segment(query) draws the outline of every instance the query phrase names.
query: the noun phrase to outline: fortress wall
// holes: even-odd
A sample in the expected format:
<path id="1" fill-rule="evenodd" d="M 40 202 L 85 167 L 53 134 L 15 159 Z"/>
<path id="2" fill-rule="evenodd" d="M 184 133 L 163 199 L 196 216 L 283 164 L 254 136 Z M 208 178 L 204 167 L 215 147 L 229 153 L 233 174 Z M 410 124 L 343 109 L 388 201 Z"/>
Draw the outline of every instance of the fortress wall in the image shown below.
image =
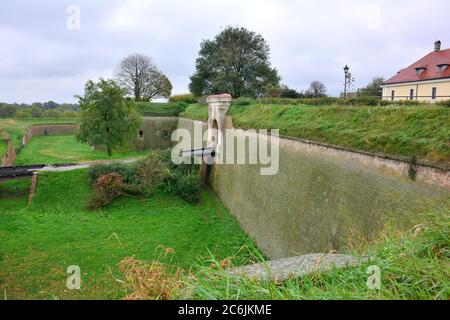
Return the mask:
<path id="1" fill-rule="evenodd" d="M 383 229 L 386 223 L 394 223 L 401 227 L 411 227 L 411 221 L 423 212 L 450 206 L 449 191 L 436 185 L 448 180 L 448 172 L 421 166 L 415 166 L 417 180 L 413 181 L 409 176 L 409 164 L 403 162 L 331 148 L 294 140 L 280 138 L 280 163 L 278 175 L 263 177 L 260 173 L 260 165 L 249 165 L 217 164 L 213 166 L 210 179 L 210 183 L 225 205 L 238 220 L 244 230 L 255 239 L 256 244 L 266 255 L 273 259 L 287 257 L 307 253 L 343 249 L 351 243 L 370 238 Z M 192 130 L 194 121 L 180 118 L 178 127 Z"/>
<path id="2" fill-rule="evenodd" d="M 165 149 L 170 148 L 172 144 L 171 139 L 171 135 L 173 131 L 177 128 L 178 122 L 178 117 L 144 117 L 142 122 L 141 129 L 140 129 L 143 133 L 143 138 L 138 138 L 135 143 L 138 150 L 161 150 Z"/>
<path id="3" fill-rule="evenodd" d="M 10 139 L 4 140 L 4 143 L 8 144 L 7 145 L 7 151 L 1 158 L 1 166 L 4 167 L 13 166 L 15 162 L 16 156 L 16 152 L 14 147 Z"/>
<path id="4" fill-rule="evenodd" d="M 48 124 L 46 125 L 34 125 L 28 128 L 26 133 L 23 138 L 22 143 L 24 145 L 28 144 L 31 139 L 35 136 L 52 135 L 75 135 L 79 128 L 78 124 Z"/>

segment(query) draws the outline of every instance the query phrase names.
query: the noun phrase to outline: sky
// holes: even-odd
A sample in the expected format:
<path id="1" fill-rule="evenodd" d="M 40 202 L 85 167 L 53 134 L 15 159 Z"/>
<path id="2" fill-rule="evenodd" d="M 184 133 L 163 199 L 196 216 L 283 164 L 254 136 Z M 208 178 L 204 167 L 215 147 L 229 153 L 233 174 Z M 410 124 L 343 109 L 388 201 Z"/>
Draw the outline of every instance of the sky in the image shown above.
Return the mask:
<path id="1" fill-rule="evenodd" d="M 338 95 L 343 89 L 344 77 L 343 68 L 347 63 L 355 79 L 355 88 L 363 87 L 375 76 L 390 77 L 433 50 L 435 40 L 441 39 L 443 48 L 450 48 L 450 24 L 448 20 L 449 0 L 316 0 L 312 1 L 278 0 L 93 0 L 0 0 L 0 102 L 30 103 L 39 101 L 76 102 L 75 96 L 83 93 L 84 85 L 88 79 L 111 78 L 120 60 L 130 54 L 139 53 L 151 56 L 156 65 L 170 78 L 176 94 L 188 92 L 189 77 L 195 72 L 195 62 L 202 40 L 211 39 L 227 26 L 242 26 L 263 36 L 271 48 L 271 64 L 279 70 L 283 83 L 298 90 L 306 90 L 312 80 L 319 80 L 325 84 L 330 95 Z"/>

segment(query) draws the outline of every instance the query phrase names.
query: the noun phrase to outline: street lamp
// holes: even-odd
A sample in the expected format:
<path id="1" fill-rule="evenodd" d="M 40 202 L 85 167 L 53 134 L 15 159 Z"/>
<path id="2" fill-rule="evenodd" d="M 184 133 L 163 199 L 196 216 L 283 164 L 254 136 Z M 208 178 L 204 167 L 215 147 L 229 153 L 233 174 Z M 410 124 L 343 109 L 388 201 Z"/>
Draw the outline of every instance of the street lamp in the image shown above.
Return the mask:
<path id="1" fill-rule="evenodd" d="M 349 76 L 349 69 L 348 65 L 345 65 L 344 70 L 345 75 L 344 90 L 344 99 L 348 98 L 347 97 L 347 87 Z"/>

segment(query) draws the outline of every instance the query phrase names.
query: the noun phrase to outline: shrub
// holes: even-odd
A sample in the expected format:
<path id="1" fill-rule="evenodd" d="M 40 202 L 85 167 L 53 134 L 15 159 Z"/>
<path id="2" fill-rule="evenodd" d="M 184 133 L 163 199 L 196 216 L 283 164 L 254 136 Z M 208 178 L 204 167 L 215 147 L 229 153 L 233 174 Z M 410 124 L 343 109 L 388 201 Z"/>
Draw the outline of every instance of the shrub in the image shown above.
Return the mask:
<path id="1" fill-rule="evenodd" d="M 191 94 L 184 94 L 180 95 L 175 95 L 170 97 L 169 100 L 170 102 L 175 103 L 180 102 L 184 102 L 188 104 L 192 104 L 197 103 L 197 98 L 195 95 Z"/>
<path id="2" fill-rule="evenodd" d="M 180 174 L 175 177 L 173 188 L 174 193 L 182 199 L 190 203 L 196 203 L 200 200 L 201 188 L 201 183 L 200 178 L 197 174 L 192 174 L 186 175 Z"/>
<path id="3" fill-rule="evenodd" d="M 125 186 L 123 178 L 120 174 L 114 172 L 104 175 L 100 176 L 95 183 L 94 186 L 95 193 L 88 203 L 87 207 L 91 210 L 99 209 L 108 205 L 116 198 L 124 194 L 125 194 Z"/>
<path id="4" fill-rule="evenodd" d="M 90 168 L 88 172 L 88 176 L 91 184 L 95 184 L 95 183 L 101 176 L 112 173 L 116 173 L 120 175 L 123 179 L 123 181 L 127 184 L 135 185 L 139 184 L 138 171 L 134 165 L 130 165 L 118 163 L 114 163 L 110 164 L 105 164 L 95 165 Z"/>
<path id="5" fill-rule="evenodd" d="M 437 105 L 445 107 L 449 107 L 450 109 L 450 100 L 446 100 L 444 101 L 440 101 L 436 103 Z"/>
<path id="6" fill-rule="evenodd" d="M 124 277 L 123 283 L 126 291 L 131 293 L 126 296 L 126 299 L 133 300 L 169 300 L 178 294 L 178 292 L 183 286 L 181 279 L 182 269 L 175 269 L 172 264 L 167 264 L 157 261 L 153 261 L 148 263 L 128 257 L 122 260 L 119 264 L 119 270 L 123 273 Z"/>
<path id="7" fill-rule="evenodd" d="M 155 189 L 162 185 L 162 183 L 171 178 L 170 171 L 158 157 L 157 155 L 151 153 L 147 158 L 136 163 L 135 168 L 137 172 L 139 184 L 139 189 L 141 193 L 149 194 L 153 193 Z"/>
<path id="8" fill-rule="evenodd" d="M 176 103 L 174 107 L 174 114 L 175 116 L 179 116 L 180 113 L 185 111 L 189 104 L 187 102 L 183 101 L 180 101 Z"/>

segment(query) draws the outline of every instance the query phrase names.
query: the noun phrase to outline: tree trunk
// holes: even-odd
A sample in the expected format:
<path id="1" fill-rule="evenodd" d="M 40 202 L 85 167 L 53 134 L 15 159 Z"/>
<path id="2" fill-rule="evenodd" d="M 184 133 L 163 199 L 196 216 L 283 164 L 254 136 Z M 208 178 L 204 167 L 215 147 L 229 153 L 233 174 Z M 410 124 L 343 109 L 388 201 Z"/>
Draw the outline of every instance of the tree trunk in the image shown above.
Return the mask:
<path id="1" fill-rule="evenodd" d="M 108 144 L 107 147 L 107 153 L 110 158 L 112 155 L 112 146 Z"/>

